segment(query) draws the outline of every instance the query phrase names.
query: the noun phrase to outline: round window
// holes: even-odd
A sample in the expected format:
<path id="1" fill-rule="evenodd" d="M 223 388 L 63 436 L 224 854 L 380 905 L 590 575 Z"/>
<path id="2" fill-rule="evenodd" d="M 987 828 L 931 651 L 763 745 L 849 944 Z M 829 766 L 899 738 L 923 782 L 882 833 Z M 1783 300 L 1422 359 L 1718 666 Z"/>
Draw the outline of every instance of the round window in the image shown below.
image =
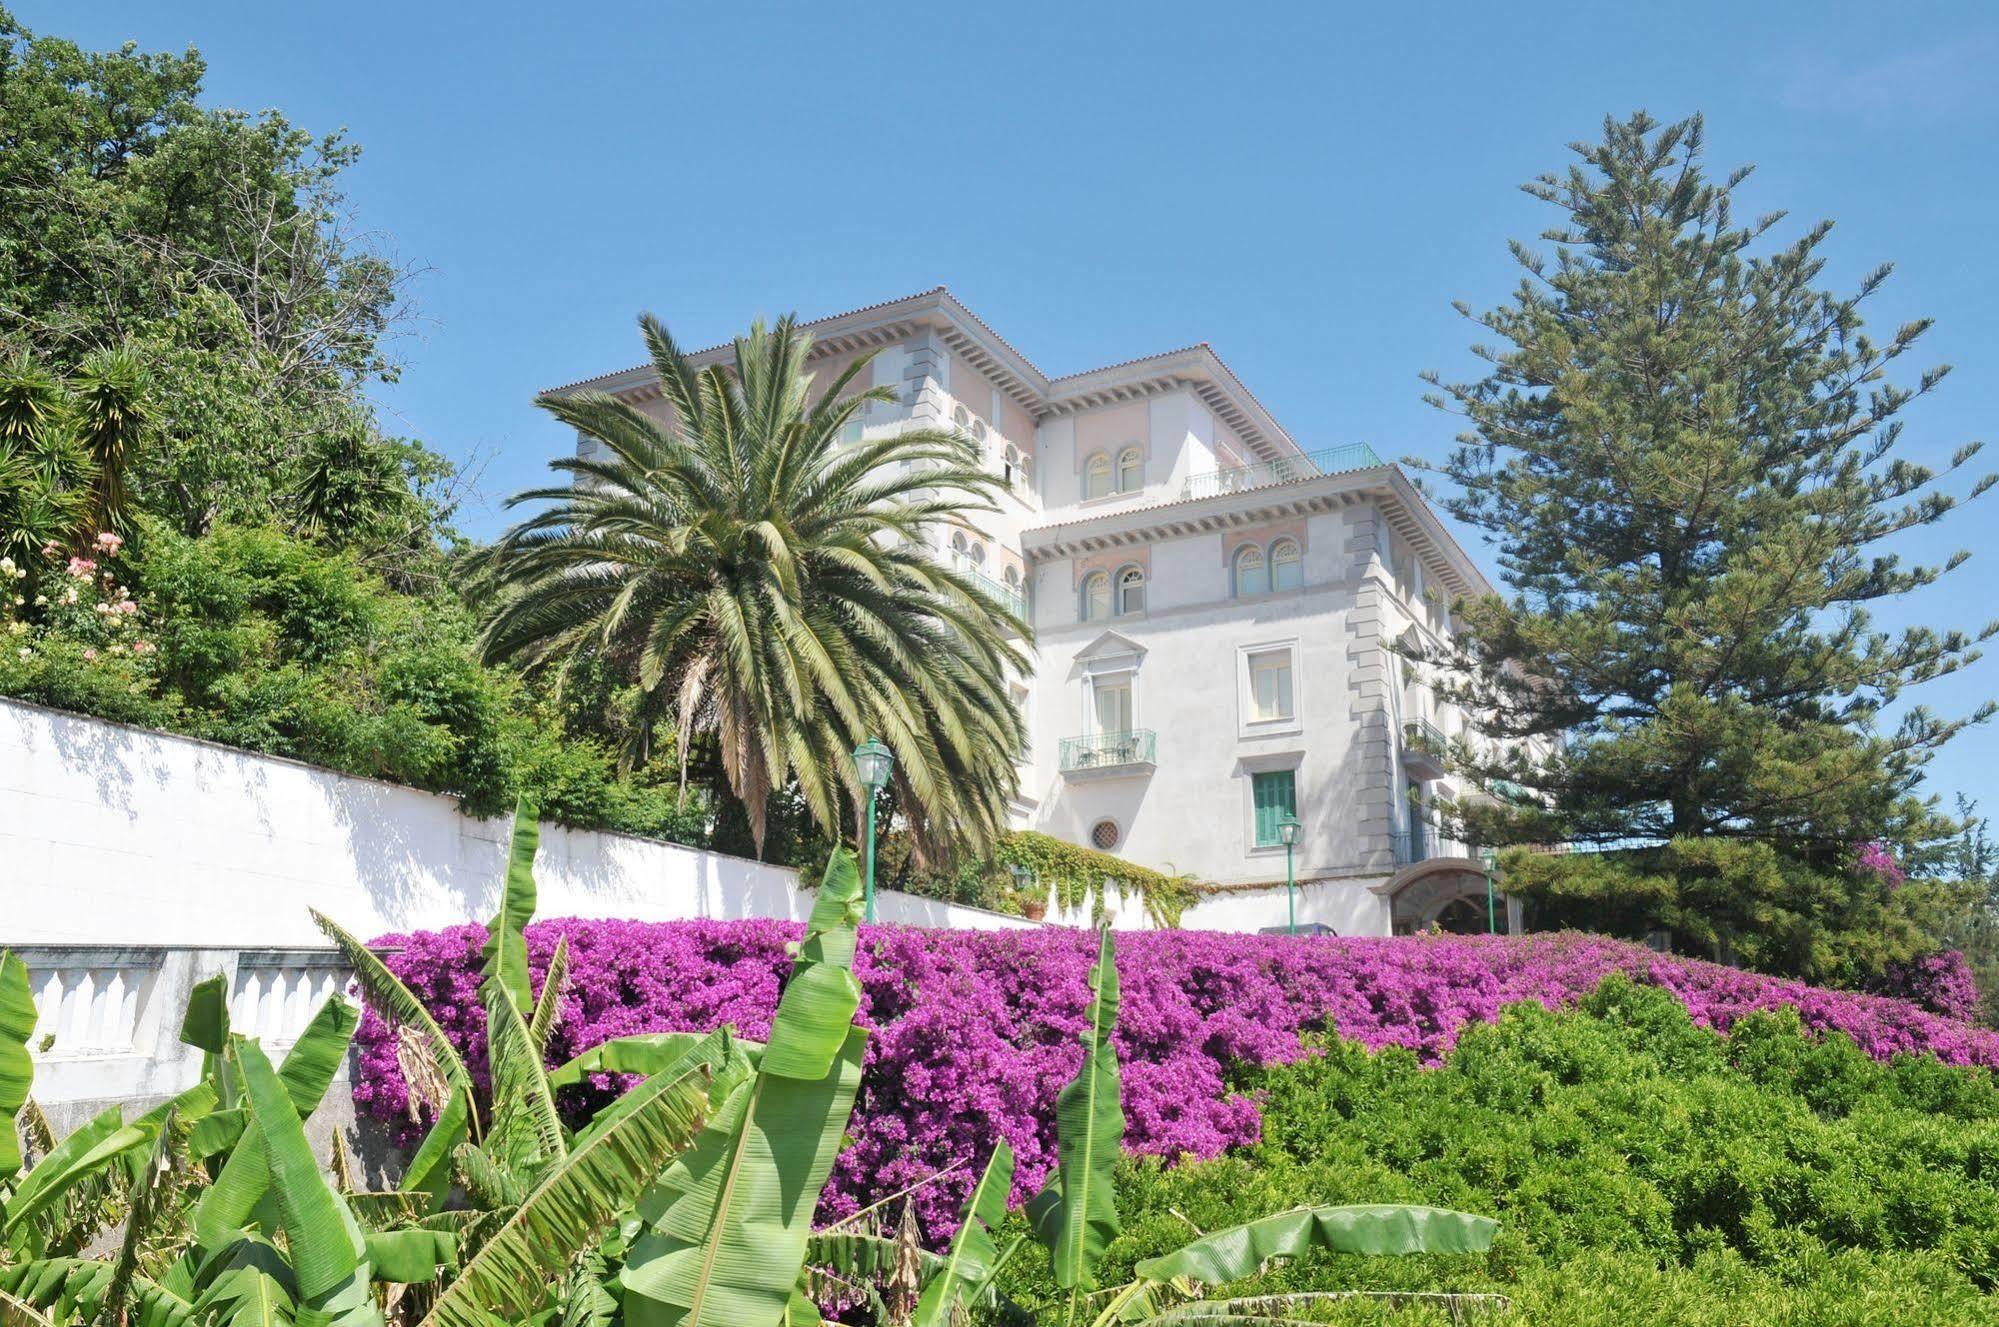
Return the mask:
<path id="1" fill-rule="evenodd" d="M 1120 841 L 1120 829 L 1115 821 L 1108 819 L 1097 821 L 1091 832 L 1091 841 L 1098 850 L 1108 851 L 1117 847 Z"/>
<path id="2" fill-rule="evenodd" d="M 962 429 L 970 426 L 971 418 L 969 411 L 962 405 L 954 407 L 953 416 L 953 422 Z"/>

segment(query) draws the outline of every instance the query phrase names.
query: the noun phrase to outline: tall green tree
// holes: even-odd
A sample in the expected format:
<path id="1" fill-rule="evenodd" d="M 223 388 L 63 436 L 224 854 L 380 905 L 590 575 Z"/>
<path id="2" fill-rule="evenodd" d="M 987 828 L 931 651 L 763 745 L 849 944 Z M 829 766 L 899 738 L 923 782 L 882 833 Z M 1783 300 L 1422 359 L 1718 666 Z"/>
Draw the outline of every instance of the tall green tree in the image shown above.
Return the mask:
<path id="1" fill-rule="evenodd" d="M 979 468 L 972 444 L 951 430 L 913 429 L 841 445 L 840 432 L 872 403 L 894 404 L 890 388 L 853 389 L 868 361 L 861 358 L 821 389 L 805 368 L 811 341 L 788 317 L 735 342 L 733 365 L 696 370 L 656 318 L 643 317 L 641 329 L 671 417 L 666 423 L 602 393 L 541 396 L 537 404 L 602 445 L 608 454 L 551 463 L 574 482 L 522 492 L 512 502 L 549 504 L 504 535 L 487 562 L 501 595 L 483 635 L 486 658 L 562 675 L 606 660 L 646 696 L 640 742 L 656 724 L 671 724 L 684 762 L 697 737 L 711 742 L 761 849 L 771 795 L 794 786 L 816 822 L 837 834 L 847 821 L 852 749 L 869 735 L 884 739 L 896 755 L 892 797 L 926 849 L 985 848 L 1002 832 L 1023 730 L 1005 683 L 1028 664 L 1009 636 L 1027 630 L 963 576 L 938 564 L 926 543 L 940 521 L 991 509 L 999 478 Z"/>
<path id="2" fill-rule="evenodd" d="M 1432 403 L 1462 414 L 1470 427 L 1440 470 L 1451 514 L 1488 534 L 1513 594 L 1463 601 L 1441 688 L 1466 705 L 1483 739 L 1458 754 L 1477 779 L 1518 783 L 1527 795 L 1454 809 L 1470 834 L 1486 842 L 1650 840 L 1674 846 L 1649 856 L 1520 863 L 1513 882 L 1525 891 L 1613 898 L 1630 882 L 1620 862 L 1645 879 L 1651 917 L 1709 915 L 1722 941 L 1736 928 L 1801 927 L 1772 965 L 1811 968 L 1835 961 L 1813 927 L 1877 927 L 1894 908 L 1874 874 L 1845 868 L 1858 841 L 1921 845 L 1949 829 L 1915 793 L 1926 760 L 1992 706 L 1952 719 L 1913 706 L 1891 727 L 1881 717 L 1908 689 L 1964 667 L 1991 631 L 1877 630 L 1868 608 L 1927 586 L 1967 556 L 1916 566 L 1896 555 L 1895 536 L 1940 521 L 1958 502 L 1938 485 L 1978 451 L 1968 444 L 1937 469 L 1898 456 L 1904 408 L 1944 379 L 1943 367 L 1893 379 L 1930 324 L 1912 321 L 1878 341 L 1864 332 L 1860 306 L 1889 275 L 1884 265 L 1847 295 L 1822 289 L 1824 222 L 1785 244 L 1771 238 L 1782 212 L 1738 223 L 1732 199 L 1750 170 L 1709 177 L 1699 117 L 1666 126 L 1642 113 L 1606 123 L 1602 142 L 1574 145 L 1577 163 L 1525 186 L 1558 213 L 1551 255 L 1512 245 L 1525 274 L 1510 302 L 1472 318 L 1488 334 L 1483 378 L 1439 386 Z M 1520 755 L 1519 738 L 1559 739 L 1555 756 L 1535 762 Z"/>

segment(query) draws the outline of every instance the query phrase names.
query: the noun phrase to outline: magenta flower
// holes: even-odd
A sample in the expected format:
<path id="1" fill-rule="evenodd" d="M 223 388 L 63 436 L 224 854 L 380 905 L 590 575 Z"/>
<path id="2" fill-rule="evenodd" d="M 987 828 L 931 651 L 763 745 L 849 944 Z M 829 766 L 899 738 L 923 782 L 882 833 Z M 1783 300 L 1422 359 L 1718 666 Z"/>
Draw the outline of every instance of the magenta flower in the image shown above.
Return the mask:
<path id="1" fill-rule="evenodd" d="M 1826 990 L 1571 932 L 1514 937 L 1300 938 L 1195 932 L 1121 934 L 1117 956 L 1125 994 L 1116 1039 L 1123 1067 L 1128 1150 L 1167 1158 L 1212 1156 L 1260 1137 L 1259 1104 L 1227 1086 L 1234 1068 L 1291 1061 L 1304 1053 L 1300 1034 L 1324 1030 L 1372 1048 L 1404 1047 L 1435 1063 L 1470 1021 L 1494 1021 L 1504 1005 L 1531 1000 L 1552 1008 L 1574 1003 L 1614 972 L 1673 992 L 1701 1025 L 1723 1030 L 1754 1010 L 1794 1006 L 1808 1030 L 1844 1032 L 1875 1058 L 1927 1051 L 1950 1063 L 1999 1066 L 1999 1036 L 1892 998 Z M 822 1214 L 834 1218 L 946 1169 L 946 1179 L 921 1191 L 918 1211 L 931 1238 L 947 1233 L 996 1136 L 1007 1138 L 1018 1156 L 1014 1200 L 1038 1188 L 1054 1160 L 1056 1092 L 1077 1071 L 1093 936 L 1069 929 L 960 933 L 881 926 L 864 928 L 856 968 L 865 993 L 859 1021 L 873 1030 L 857 1111 L 825 1197 Z M 537 983 L 559 935 L 570 938 L 573 977 L 549 1055 L 556 1063 L 614 1036 L 730 1025 L 753 1040 L 766 1036 L 799 925 L 767 921 L 651 923 L 558 919 L 533 924 L 526 933 Z M 430 1008 L 482 1083 L 486 1070 L 478 975 L 481 926 L 383 938 L 400 949 L 388 963 Z M 370 1011 L 357 1038 L 362 1064 L 352 1092 L 358 1109 L 415 1138 L 388 1028 Z M 598 1099 L 622 1086 L 604 1079 Z"/>

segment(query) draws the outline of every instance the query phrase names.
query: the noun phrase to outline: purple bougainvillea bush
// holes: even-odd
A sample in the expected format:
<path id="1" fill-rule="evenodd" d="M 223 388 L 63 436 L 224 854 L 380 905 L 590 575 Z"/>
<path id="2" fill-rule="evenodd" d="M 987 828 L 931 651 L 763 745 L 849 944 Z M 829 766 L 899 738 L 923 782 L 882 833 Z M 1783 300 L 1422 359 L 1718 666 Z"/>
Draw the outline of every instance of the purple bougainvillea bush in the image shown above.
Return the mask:
<path id="1" fill-rule="evenodd" d="M 1435 1060 L 1470 1020 L 1494 1021 L 1504 1005 L 1531 999 L 1556 1008 L 1589 993 L 1613 971 L 1673 991 L 1701 1024 L 1724 1030 L 1749 1011 L 1794 1005 L 1808 1029 L 1843 1031 L 1875 1057 L 1927 1051 L 1950 1063 L 1999 1066 L 1999 1037 L 1896 999 L 1832 991 L 1652 952 L 1631 944 L 1585 935 L 1344 939 L 1153 931 L 1120 935 L 1118 957 L 1124 996 L 1116 1038 L 1123 1065 L 1128 1149 L 1144 1154 L 1209 1157 L 1259 1136 L 1258 1104 L 1228 1087 L 1231 1069 L 1296 1059 L 1303 1031 L 1328 1030 L 1371 1047 L 1402 1046 Z M 860 1019 L 873 1030 L 856 1116 L 826 1195 L 824 1215 L 837 1216 L 947 1169 L 946 1179 L 921 1191 L 918 1210 L 931 1231 L 950 1226 L 996 1135 L 1017 1152 L 1016 1200 L 1038 1188 L 1054 1160 L 1054 1097 L 1078 1067 L 1093 937 L 1073 930 L 955 932 L 865 927 L 855 969 L 866 992 Z M 610 1038 L 651 1031 L 706 1030 L 728 1023 L 752 1040 L 766 1036 L 798 925 L 763 921 L 655 923 L 555 919 L 526 930 L 536 985 L 560 935 L 570 937 L 572 977 L 550 1053 L 552 1064 Z M 484 1073 L 483 1014 L 477 995 L 481 926 L 382 938 L 399 949 L 388 963 L 432 1010 L 479 1076 Z M 371 1010 L 357 1036 L 363 1065 L 353 1093 L 358 1109 L 416 1136 L 389 1029 Z"/>

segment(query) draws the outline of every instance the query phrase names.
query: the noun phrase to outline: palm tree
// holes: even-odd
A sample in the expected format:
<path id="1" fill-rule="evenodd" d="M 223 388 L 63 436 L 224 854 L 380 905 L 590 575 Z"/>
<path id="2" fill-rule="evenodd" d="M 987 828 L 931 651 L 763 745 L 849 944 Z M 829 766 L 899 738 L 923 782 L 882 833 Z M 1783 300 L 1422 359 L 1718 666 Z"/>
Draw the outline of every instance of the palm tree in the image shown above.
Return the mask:
<path id="1" fill-rule="evenodd" d="M 850 391 L 869 360 L 854 362 L 814 398 L 814 379 L 804 370 L 812 340 L 788 317 L 734 342 L 734 366 L 696 371 L 655 317 L 639 320 L 672 419 L 665 424 L 603 393 L 540 396 L 536 403 L 608 450 L 608 455 L 553 461 L 573 482 L 525 491 L 509 502 L 551 504 L 510 530 L 485 559 L 500 596 L 481 637 L 485 657 L 564 676 L 587 661 L 603 660 L 637 683 L 647 703 L 639 741 L 667 720 L 677 735 L 683 793 L 691 742 L 711 738 L 762 853 L 768 795 L 794 783 L 814 820 L 837 834 L 845 822 L 840 794 L 858 795 L 848 754 L 866 736 L 880 736 L 895 752 L 894 804 L 926 859 L 951 846 L 982 851 L 1002 832 L 1023 730 L 1006 686 L 1028 663 L 1008 637 L 1027 628 L 930 553 L 927 537 L 938 523 L 994 508 L 1000 478 L 979 468 L 976 447 L 953 430 L 913 429 L 842 445 L 841 430 L 872 402 L 895 403 L 890 388 Z"/>

